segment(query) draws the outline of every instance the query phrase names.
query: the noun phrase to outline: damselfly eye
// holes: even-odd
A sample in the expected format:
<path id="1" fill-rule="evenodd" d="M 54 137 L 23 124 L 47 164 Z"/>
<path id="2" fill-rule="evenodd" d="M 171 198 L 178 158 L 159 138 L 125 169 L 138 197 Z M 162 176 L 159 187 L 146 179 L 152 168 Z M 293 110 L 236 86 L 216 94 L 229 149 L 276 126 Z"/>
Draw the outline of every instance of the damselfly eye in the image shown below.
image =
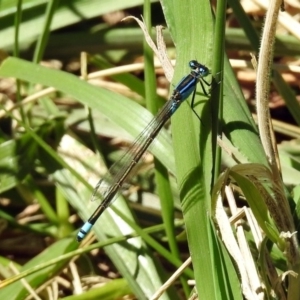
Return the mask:
<path id="1" fill-rule="evenodd" d="M 209 75 L 209 69 L 202 65 L 199 69 L 199 74 L 200 72 L 203 77 L 204 77 L 208 75 Z"/>
<path id="2" fill-rule="evenodd" d="M 199 66 L 199 63 L 195 60 L 191 60 L 189 63 L 189 67 L 194 70 Z"/>

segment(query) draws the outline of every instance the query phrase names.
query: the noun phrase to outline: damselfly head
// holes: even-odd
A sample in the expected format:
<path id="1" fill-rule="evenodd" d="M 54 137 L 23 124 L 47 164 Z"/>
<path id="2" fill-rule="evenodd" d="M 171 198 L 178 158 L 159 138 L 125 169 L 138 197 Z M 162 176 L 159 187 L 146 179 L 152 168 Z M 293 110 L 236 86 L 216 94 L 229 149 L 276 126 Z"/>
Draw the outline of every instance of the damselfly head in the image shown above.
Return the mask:
<path id="1" fill-rule="evenodd" d="M 208 68 L 204 65 L 199 63 L 199 62 L 195 60 L 191 60 L 189 63 L 190 68 L 199 76 L 196 77 L 205 77 L 210 74 L 210 72 Z"/>

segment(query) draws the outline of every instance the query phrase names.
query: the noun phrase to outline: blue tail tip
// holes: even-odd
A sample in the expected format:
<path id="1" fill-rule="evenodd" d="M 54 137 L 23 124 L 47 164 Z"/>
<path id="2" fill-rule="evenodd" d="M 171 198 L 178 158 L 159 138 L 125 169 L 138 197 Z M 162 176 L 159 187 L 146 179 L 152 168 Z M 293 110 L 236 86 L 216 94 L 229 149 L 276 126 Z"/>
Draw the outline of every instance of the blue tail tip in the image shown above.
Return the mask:
<path id="1" fill-rule="evenodd" d="M 77 241 L 80 242 L 84 239 L 91 229 L 93 225 L 93 224 L 89 223 L 91 222 L 86 222 L 81 228 L 77 235 Z"/>

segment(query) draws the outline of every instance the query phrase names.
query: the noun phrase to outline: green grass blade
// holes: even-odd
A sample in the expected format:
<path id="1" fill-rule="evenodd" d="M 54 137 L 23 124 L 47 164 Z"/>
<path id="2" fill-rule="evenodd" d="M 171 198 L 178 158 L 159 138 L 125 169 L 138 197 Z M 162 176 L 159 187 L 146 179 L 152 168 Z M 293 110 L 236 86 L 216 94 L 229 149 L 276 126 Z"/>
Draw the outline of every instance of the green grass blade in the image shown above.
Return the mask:
<path id="1" fill-rule="evenodd" d="M 223 0 L 218 2 L 216 13 L 216 19 L 214 39 L 213 57 L 214 57 L 212 68 L 212 73 L 213 77 L 212 84 L 211 99 L 214 109 L 212 109 L 212 119 L 213 121 L 211 125 L 212 131 L 212 148 L 214 152 L 213 157 L 214 162 L 213 165 L 213 175 L 212 184 L 215 182 L 220 172 L 221 164 L 221 149 L 217 147 L 217 137 L 222 135 L 223 106 L 223 86 L 224 64 L 225 42 L 225 21 L 227 1 Z"/>
<path id="2" fill-rule="evenodd" d="M 166 228 L 166 234 L 172 255 L 178 259 L 180 259 L 180 255 L 176 239 L 174 220 L 175 209 L 170 184 L 168 171 L 159 160 L 155 159 L 154 163 L 155 165 L 155 176 L 157 187 L 158 195 L 160 199 L 162 217 Z M 159 98 L 156 94 L 156 80 L 154 66 L 154 56 L 152 50 L 145 40 L 144 43 L 145 69 L 145 80 L 146 102 L 147 107 L 154 115 L 158 112 L 160 108 Z M 150 1 L 146 1 L 144 5 L 144 19 L 149 33 L 151 29 L 151 10 Z M 187 298 L 190 290 L 186 282 L 186 278 L 181 278 L 181 283 L 185 292 Z M 172 290 L 173 294 L 171 299 L 177 299 L 178 295 L 173 288 Z M 168 292 L 172 292 L 170 288 Z"/>
<path id="3" fill-rule="evenodd" d="M 40 33 L 38 37 L 37 44 L 34 53 L 33 62 L 38 63 L 40 62 L 43 56 L 47 43 L 50 32 L 50 29 L 53 18 L 55 15 L 55 11 L 58 5 L 59 1 L 60 0 L 50 0 L 52 1 L 48 1 L 46 9 L 46 15 L 45 13 L 44 23 L 42 27 L 42 31 Z"/>
<path id="4" fill-rule="evenodd" d="M 273 75 L 274 84 L 279 93 L 280 93 L 285 100 L 286 105 L 297 124 L 300 125 L 300 109 L 299 104 L 296 98 L 295 94 L 291 88 L 283 79 L 283 78 L 280 73 L 276 71 Z"/>
<path id="5" fill-rule="evenodd" d="M 210 221 L 207 214 L 210 198 L 211 171 L 212 167 L 210 125 L 210 114 L 207 103 L 207 99 L 197 95 L 202 90 L 199 89 L 195 100 L 196 110 L 203 122 L 203 127 L 198 119 L 193 113 L 187 103 L 183 103 L 180 109 L 172 119 L 172 129 L 177 171 L 177 177 L 189 244 L 195 275 L 197 291 L 204 299 L 219 299 L 218 285 L 215 279 L 215 261 L 214 261 Z M 210 3 L 206 1 L 197 2 L 193 1 L 161 1 L 169 29 L 176 47 L 177 55 L 177 60 L 174 79 L 175 84 L 184 75 L 188 73 L 188 62 L 192 59 L 196 59 L 202 63 L 211 66 L 211 59 L 213 28 Z M 202 275 L 205 274 L 205 281 Z"/>

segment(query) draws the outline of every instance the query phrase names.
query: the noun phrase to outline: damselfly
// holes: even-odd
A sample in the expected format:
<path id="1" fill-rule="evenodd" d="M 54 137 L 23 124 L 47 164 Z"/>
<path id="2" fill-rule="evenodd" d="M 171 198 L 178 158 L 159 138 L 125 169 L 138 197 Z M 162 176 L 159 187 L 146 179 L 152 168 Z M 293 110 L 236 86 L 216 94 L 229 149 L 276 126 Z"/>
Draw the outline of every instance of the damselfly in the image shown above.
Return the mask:
<path id="1" fill-rule="evenodd" d="M 101 215 L 114 199 L 118 191 L 129 177 L 132 170 L 137 164 L 164 125 L 176 111 L 184 100 L 186 100 L 193 92 L 193 97 L 191 105 L 193 110 L 195 92 L 197 83 L 200 82 L 202 88 L 205 94 L 206 94 L 203 84 L 210 85 L 204 78 L 210 73 L 208 68 L 194 60 L 193 60 L 188 63 L 192 71 L 187 76 L 183 77 L 174 90 L 171 97 L 162 108 L 131 145 L 125 154 L 126 160 L 122 161 L 121 167 L 119 162 L 115 162 L 121 168 L 116 172 L 112 172 L 113 177 L 109 182 L 108 187 L 103 191 L 99 189 L 103 184 L 103 179 L 100 179 L 95 188 L 92 195 L 92 199 L 97 197 L 100 193 L 102 200 L 100 204 L 88 220 L 81 228 L 77 236 L 77 240 L 80 241 L 84 238 Z M 110 170 L 115 168 L 114 164 Z"/>

